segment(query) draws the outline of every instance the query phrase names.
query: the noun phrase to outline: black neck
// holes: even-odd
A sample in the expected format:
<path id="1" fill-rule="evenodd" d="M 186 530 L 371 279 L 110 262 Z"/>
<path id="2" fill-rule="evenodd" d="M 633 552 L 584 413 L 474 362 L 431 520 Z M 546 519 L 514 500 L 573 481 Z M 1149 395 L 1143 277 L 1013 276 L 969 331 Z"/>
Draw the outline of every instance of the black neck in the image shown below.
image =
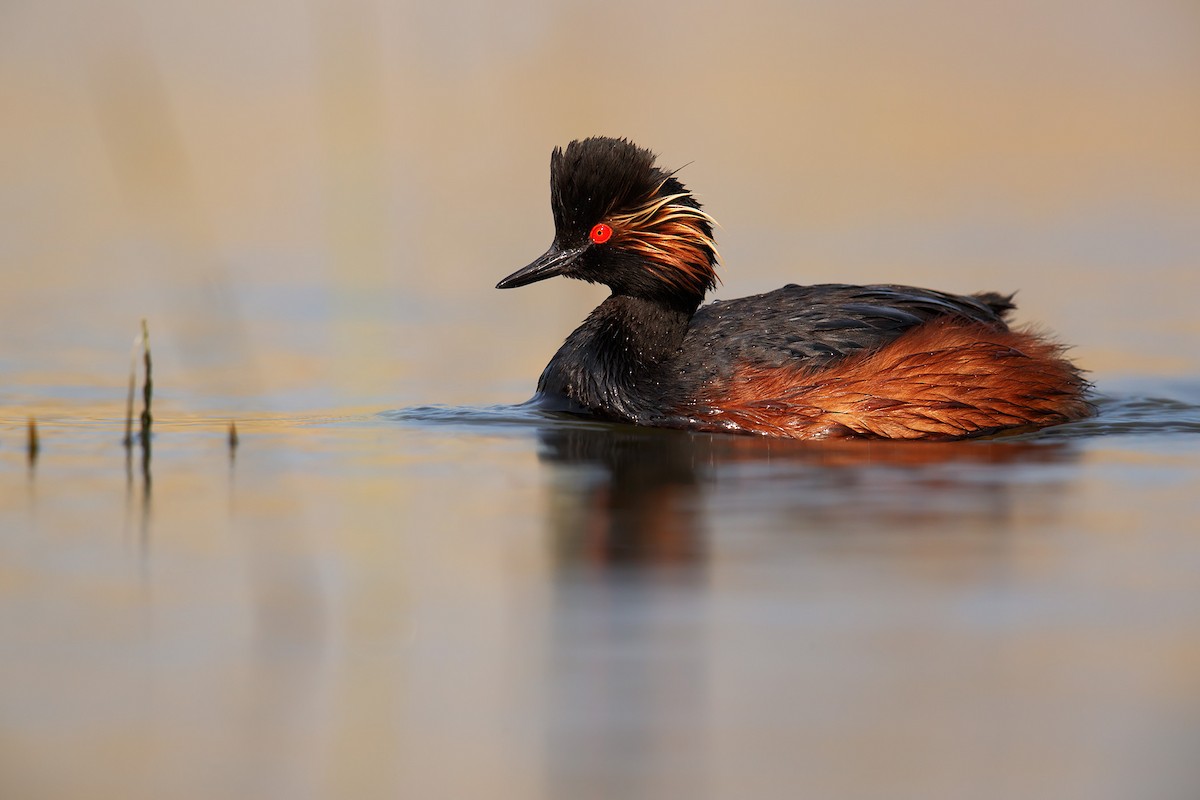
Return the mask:
<path id="1" fill-rule="evenodd" d="M 591 410 L 609 409 L 637 419 L 649 412 L 660 366 L 678 351 L 699 301 L 673 302 L 614 294 L 594 310 L 579 328 L 569 336 L 539 379 L 538 391 L 548 395 L 563 395 Z"/>

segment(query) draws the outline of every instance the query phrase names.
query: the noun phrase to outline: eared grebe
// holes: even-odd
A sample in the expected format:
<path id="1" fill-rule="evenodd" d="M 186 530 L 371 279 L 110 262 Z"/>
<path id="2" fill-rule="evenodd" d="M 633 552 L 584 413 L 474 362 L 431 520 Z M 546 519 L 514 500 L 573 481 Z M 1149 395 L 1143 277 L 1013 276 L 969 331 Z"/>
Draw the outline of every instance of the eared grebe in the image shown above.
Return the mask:
<path id="1" fill-rule="evenodd" d="M 537 399 L 544 404 L 634 424 L 798 438 L 955 439 L 1060 424 L 1092 413 L 1085 396 L 1089 386 L 1057 344 L 1028 331 L 1010 330 L 1004 317 L 1014 307 L 1010 297 L 992 292 L 963 296 L 897 285 L 789 285 L 772 292 L 699 306 L 717 280 L 713 220 L 674 175 L 656 166 L 654 154 L 623 139 L 595 137 L 554 149 L 551 159 L 551 201 L 556 237 L 545 255 L 499 282 L 498 288 L 518 287 L 559 275 L 607 285 L 613 292 L 565 341 L 538 379 Z"/>

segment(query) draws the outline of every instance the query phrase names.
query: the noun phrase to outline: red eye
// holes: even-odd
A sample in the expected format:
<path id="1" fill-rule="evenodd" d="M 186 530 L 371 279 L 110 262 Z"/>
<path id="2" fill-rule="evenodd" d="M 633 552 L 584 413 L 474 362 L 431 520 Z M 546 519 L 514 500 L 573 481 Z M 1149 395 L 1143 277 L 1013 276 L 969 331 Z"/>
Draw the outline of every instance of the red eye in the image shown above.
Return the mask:
<path id="1" fill-rule="evenodd" d="M 592 228 L 589 235 L 590 240 L 594 243 L 598 244 L 602 244 L 606 242 L 611 238 L 613 231 L 611 227 L 603 223 L 599 223 Z"/>

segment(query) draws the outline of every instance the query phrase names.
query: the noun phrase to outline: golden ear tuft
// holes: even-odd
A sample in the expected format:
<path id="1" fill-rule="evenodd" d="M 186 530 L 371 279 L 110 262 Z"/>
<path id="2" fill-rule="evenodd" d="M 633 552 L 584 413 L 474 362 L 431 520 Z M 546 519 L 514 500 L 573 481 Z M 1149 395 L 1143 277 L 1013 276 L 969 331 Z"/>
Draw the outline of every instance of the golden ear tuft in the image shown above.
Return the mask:
<path id="1" fill-rule="evenodd" d="M 702 295 L 720 281 L 714 269 L 720 257 L 710 231 L 717 221 L 699 207 L 676 202 L 691 195 L 685 192 L 660 196 L 664 180 L 644 203 L 626 212 L 609 216 L 608 220 L 621 244 L 645 257 L 651 270 L 669 284 Z"/>

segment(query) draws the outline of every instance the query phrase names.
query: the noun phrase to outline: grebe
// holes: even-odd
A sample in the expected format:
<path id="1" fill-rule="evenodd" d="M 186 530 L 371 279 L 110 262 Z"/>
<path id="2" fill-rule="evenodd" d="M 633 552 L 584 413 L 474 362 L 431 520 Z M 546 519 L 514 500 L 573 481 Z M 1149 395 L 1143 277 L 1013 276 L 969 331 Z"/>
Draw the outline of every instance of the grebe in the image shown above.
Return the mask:
<path id="1" fill-rule="evenodd" d="M 1011 329 L 1006 322 L 1013 298 L 992 292 L 963 296 L 898 285 L 791 285 L 763 294 L 700 305 L 717 281 L 713 220 L 672 172 L 656 167 L 655 154 L 624 139 L 593 137 L 554 149 L 551 158 L 551 204 L 555 228 L 554 242 L 543 256 L 499 282 L 497 288 L 514 288 L 559 275 L 606 285 L 612 292 L 563 343 L 539 378 L 536 399 L 542 404 L 632 424 L 808 439 L 831 438 L 958 439 L 1055 425 L 1090 415 L 1089 385 L 1058 344 L 1030 331 Z"/>

